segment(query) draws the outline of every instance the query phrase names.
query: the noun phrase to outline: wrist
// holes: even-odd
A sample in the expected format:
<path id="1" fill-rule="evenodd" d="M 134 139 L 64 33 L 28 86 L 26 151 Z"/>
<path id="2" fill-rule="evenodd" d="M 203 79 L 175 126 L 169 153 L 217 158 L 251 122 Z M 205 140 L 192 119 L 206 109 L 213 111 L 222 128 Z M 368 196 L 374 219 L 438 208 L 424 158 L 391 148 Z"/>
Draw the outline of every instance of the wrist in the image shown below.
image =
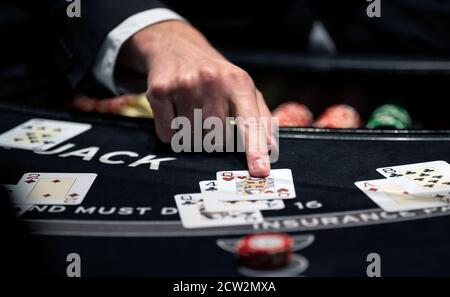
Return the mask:
<path id="1" fill-rule="evenodd" d="M 121 64 L 129 66 L 142 73 L 148 73 L 152 63 L 153 58 L 163 51 L 164 52 L 165 41 L 174 34 L 188 30 L 195 30 L 188 24 L 179 20 L 169 20 L 154 24 L 143 29 L 135 34 L 125 43 L 121 52 L 120 59 Z"/>

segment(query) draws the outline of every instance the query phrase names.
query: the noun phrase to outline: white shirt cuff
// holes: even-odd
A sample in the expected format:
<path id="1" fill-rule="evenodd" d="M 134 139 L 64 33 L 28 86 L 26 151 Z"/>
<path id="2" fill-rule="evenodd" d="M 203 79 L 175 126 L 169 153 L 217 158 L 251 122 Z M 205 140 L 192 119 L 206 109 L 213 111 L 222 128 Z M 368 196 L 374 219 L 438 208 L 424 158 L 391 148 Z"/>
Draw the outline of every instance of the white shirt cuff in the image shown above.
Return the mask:
<path id="1" fill-rule="evenodd" d="M 115 94 L 121 93 L 115 83 L 114 76 L 114 71 L 117 58 L 122 45 L 132 36 L 139 31 L 153 24 L 168 20 L 181 20 L 185 21 L 186 20 L 173 11 L 166 8 L 155 8 L 138 13 L 131 16 L 125 20 L 111 31 L 107 36 L 100 49 L 93 67 L 93 73 L 95 78 Z"/>

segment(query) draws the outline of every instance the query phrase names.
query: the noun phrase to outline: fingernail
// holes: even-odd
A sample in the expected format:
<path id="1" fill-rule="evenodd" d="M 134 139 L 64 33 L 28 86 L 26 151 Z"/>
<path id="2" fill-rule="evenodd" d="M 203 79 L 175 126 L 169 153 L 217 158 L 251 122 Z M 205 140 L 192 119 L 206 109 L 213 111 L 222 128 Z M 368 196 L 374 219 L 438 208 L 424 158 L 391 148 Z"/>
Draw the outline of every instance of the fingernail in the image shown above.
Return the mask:
<path id="1" fill-rule="evenodd" d="M 266 158 L 260 158 L 256 160 L 253 165 L 253 173 L 259 177 L 264 177 L 268 175 L 270 170 L 270 164 L 268 159 Z"/>

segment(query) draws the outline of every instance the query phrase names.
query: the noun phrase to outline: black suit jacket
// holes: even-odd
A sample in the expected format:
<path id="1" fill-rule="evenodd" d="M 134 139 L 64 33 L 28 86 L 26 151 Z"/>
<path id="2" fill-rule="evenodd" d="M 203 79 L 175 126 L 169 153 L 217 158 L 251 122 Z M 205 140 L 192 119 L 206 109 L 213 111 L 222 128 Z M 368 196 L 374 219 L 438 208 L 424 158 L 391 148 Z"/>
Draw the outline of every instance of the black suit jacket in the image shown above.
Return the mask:
<path id="1" fill-rule="evenodd" d="M 164 5 L 158 1 L 152 0 L 135 0 L 131 1 L 117 0 L 97 0 L 81 1 L 81 17 L 68 18 L 66 10 L 70 3 L 65 0 L 41 0 L 39 1 L 32 1 L 23 8 L 31 15 L 34 23 L 43 30 L 41 34 L 46 35 L 53 51 L 56 62 L 62 71 L 67 77 L 72 86 L 76 86 L 89 71 L 101 45 L 108 33 L 112 30 L 128 17 L 134 14 L 148 9 L 164 7 Z"/>

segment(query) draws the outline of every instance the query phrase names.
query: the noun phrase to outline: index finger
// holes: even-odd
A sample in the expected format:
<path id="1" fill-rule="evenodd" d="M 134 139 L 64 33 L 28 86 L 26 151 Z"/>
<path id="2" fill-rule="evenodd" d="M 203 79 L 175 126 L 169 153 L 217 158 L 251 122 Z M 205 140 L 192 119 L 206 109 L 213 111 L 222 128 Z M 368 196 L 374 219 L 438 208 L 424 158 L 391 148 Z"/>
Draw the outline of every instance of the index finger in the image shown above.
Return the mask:
<path id="1" fill-rule="evenodd" d="M 237 124 L 244 146 L 250 175 L 256 177 L 265 177 L 269 175 L 271 169 L 268 151 L 267 138 L 266 130 L 264 126 L 264 122 L 260 114 L 257 102 L 256 89 L 253 87 L 235 92 L 232 96 L 234 114 L 238 119 Z"/>

